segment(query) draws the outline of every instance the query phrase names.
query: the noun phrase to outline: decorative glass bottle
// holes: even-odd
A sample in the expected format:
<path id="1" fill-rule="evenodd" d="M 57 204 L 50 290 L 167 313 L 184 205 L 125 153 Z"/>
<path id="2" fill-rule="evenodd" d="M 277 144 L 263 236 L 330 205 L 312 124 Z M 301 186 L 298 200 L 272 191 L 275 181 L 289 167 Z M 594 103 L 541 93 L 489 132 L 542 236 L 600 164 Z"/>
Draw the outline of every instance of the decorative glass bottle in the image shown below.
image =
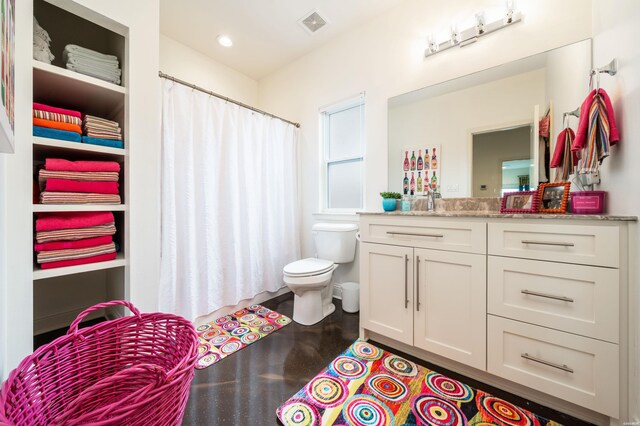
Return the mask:
<path id="1" fill-rule="evenodd" d="M 403 167 L 404 171 L 409 171 L 410 166 L 408 156 L 408 151 L 405 151 L 405 158 L 403 163 Z"/>
<path id="2" fill-rule="evenodd" d="M 423 166 L 424 166 L 423 162 L 423 158 L 421 152 L 421 150 L 419 150 L 419 155 L 417 161 L 417 170 L 419 171 L 423 170 Z M 418 185 L 419 187 L 421 186 L 419 185 Z"/>

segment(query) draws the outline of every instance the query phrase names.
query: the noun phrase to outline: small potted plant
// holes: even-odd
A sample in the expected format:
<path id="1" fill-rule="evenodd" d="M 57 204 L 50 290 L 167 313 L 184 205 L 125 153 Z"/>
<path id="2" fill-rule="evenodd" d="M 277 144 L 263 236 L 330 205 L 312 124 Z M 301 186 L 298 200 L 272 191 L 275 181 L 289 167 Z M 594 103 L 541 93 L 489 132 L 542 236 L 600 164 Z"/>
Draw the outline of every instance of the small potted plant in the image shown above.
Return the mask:
<path id="1" fill-rule="evenodd" d="M 380 194 L 383 199 L 382 204 L 384 211 L 392 211 L 396 210 L 397 204 L 397 200 L 401 199 L 401 194 L 397 192 L 381 192 Z"/>

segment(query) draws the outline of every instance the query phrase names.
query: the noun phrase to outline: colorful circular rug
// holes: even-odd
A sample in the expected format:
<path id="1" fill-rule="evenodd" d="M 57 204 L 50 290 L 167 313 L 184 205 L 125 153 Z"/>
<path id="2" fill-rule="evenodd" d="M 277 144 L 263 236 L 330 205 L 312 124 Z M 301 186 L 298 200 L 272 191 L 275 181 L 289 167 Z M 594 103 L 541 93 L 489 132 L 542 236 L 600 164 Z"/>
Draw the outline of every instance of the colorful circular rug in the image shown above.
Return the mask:
<path id="1" fill-rule="evenodd" d="M 515 426 L 558 426 L 559 424 L 466 384 L 425 368 L 399 356 L 385 351 L 365 341 L 356 341 L 304 387 L 277 409 L 277 416 L 284 425 L 300 425 L 403 426 L 407 425 L 472 426 L 498 425 Z"/>
<path id="2" fill-rule="evenodd" d="M 197 327 L 196 330 L 199 336 L 198 357 L 196 364 L 196 369 L 203 369 L 217 362 L 289 324 L 291 319 L 274 311 L 268 309 L 260 305 L 251 305 L 251 306 Z"/>

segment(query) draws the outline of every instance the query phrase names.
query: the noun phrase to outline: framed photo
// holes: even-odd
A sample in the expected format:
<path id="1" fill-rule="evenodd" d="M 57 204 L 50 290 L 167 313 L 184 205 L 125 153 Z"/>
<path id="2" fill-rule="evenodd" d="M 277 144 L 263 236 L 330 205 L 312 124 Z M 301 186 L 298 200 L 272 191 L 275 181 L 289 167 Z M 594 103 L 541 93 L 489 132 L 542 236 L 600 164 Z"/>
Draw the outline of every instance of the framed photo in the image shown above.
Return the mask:
<path id="1" fill-rule="evenodd" d="M 570 191 L 570 182 L 557 182 L 553 183 L 541 184 L 538 188 L 537 195 L 539 211 L 545 213 L 555 213 L 562 214 L 566 213 L 568 199 Z"/>
<path id="2" fill-rule="evenodd" d="M 537 196 L 537 191 L 524 191 L 522 192 L 514 192 L 506 193 L 503 197 L 500 212 L 503 213 L 535 213 L 537 210 L 538 201 Z"/>

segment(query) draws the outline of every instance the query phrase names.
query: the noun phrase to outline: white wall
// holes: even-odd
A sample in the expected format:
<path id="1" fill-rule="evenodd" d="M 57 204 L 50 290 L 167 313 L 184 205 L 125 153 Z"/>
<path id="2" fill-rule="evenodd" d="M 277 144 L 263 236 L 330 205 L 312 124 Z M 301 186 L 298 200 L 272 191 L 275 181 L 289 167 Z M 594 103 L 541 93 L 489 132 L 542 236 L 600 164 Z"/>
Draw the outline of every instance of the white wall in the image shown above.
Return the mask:
<path id="1" fill-rule="evenodd" d="M 258 91 L 258 83 L 249 77 L 210 58 L 173 39 L 161 34 L 160 39 L 160 70 L 165 73 L 214 92 L 253 106 L 257 105 Z"/>
<path id="2" fill-rule="evenodd" d="M 594 66 L 599 67 L 608 64 L 611 59 L 617 58 L 619 62 L 619 70 L 617 75 L 612 77 L 605 75 L 601 76 L 601 85 L 611 96 L 621 137 L 619 145 L 613 147 L 611 157 L 604 160 L 602 171 L 602 184 L 599 189 L 609 190 L 609 212 L 640 215 L 640 176 L 637 162 L 640 157 L 640 71 L 640 50 L 637 45 L 640 38 L 640 3 L 636 0 L 618 0 L 614 2 L 603 0 L 594 0 L 593 11 L 594 55 Z M 640 231 L 637 224 L 632 231 L 631 238 L 635 247 L 635 258 L 630 259 L 633 274 L 631 278 L 629 304 L 630 324 L 634 325 L 634 333 L 630 336 L 632 345 L 629 355 L 631 370 L 629 377 L 630 391 L 630 417 L 627 421 L 640 422 L 640 283 L 638 271 Z"/>
<path id="3" fill-rule="evenodd" d="M 406 0 L 392 10 L 363 26 L 359 27 L 295 61 L 259 82 L 259 100 L 262 108 L 302 124 L 302 144 L 300 163 L 305 171 L 300 182 L 302 201 L 303 253 L 306 257 L 312 254 L 310 227 L 314 220 L 325 220 L 320 216 L 311 216 L 319 210 L 319 181 L 318 108 L 365 91 L 366 153 L 365 183 L 366 187 L 365 210 L 381 210 L 379 192 L 387 189 L 387 101 L 389 97 L 588 38 L 591 34 L 591 1 L 579 0 L 568 0 L 561 2 L 550 0 L 522 0 L 517 3 L 524 15 L 523 22 L 484 38 L 467 48 L 450 50 L 427 59 L 422 58 L 428 32 L 449 28 L 451 21 L 470 16 L 484 7 L 503 7 L 504 2 L 496 0 L 468 0 L 452 2 L 435 2 L 419 0 Z"/>
<path id="4" fill-rule="evenodd" d="M 389 118 L 388 125 L 389 144 L 399 149 L 392 149 L 390 153 L 392 164 L 401 164 L 401 147 L 415 145 L 419 142 L 426 144 L 442 144 L 442 150 L 439 154 L 441 165 L 441 191 L 444 197 L 470 197 L 472 193 L 470 186 L 470 164 L 472 160 L 472 154 L 470 150 L 470 135 L 477 132 L 503 128 L 518 124 L 530 124 L 534 120 L 534 105 L 539 105 L 541 110 L 545 110 L 545 69 L 539 69 L 495 81 L 429 98 L 417 102 L 390 107 L 388 113 Z M 396 186 L 390 186 L 388 190 L 401 192 L 401 176 L 400 168 L 395 168 L 388 173 Z M 448 188 L 454 185 L 458 186 L 459 192 L 450 192 Z M 500 196 L 486 192 L 487 197 Z"/>

